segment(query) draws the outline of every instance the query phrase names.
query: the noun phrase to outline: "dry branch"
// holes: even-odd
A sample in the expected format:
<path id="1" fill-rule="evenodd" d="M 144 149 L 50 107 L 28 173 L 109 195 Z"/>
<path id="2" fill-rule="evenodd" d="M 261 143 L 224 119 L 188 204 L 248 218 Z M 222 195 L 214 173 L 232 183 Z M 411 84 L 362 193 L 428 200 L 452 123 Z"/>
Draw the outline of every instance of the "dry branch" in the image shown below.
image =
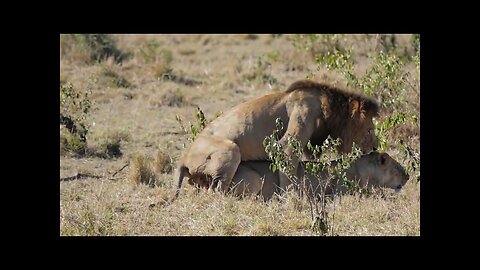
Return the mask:
<path id="1" fill-rule="evenodd" d="M 77 173 L 76 175 L 67 177 L 60 178 L 60 181 L 70 181 L 79 179 L 84 178 L 94 178 L 98 179 L 103 177 L 87 173 Z"/>
<path id="2" fill-rule="evenodd" d="M 129 164 L 129 162 L 127 162 L 124 166 L 112 174 L 111 178 L 112 178 L 118 173 L 128 166 Z"/>

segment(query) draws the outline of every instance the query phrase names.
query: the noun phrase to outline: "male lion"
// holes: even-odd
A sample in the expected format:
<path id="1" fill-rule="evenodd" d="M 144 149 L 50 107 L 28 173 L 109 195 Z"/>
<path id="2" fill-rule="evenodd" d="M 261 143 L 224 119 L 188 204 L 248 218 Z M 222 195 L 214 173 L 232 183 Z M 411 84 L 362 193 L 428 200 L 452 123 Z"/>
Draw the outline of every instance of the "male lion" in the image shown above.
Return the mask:
<path id="1" fill-rule="evenodd" d="M 309 140 L 315 145 L 321 145 L 328 135 L 343 140 L 338 151 L 343 152 L 350 152 L 354 141 L 365 154 L 376 148 L 377 144 L 372 118 L 378 115 L 379 105 L 375 100 L 328 85 L 307 80 L 302 80 L 294 83 L 284 92 L 269 94 L 240 104 L 230 110 L 207 125 L 197 137 L 188 150 L 179 161 L 174 177 L 177 198 L 184 177 L 193 178 L 210 178 L 218 189 L 225 192 L 229 189 L 232 179 L 241 161 L 258 160 L 267 160 L 267 155 L 262 144 L 265 137 L 273 133 L 276 119 L 280 118 L 287 126 L 286 131 L 282 129 L 280 143 L 285 146 L 288 136 L 296 138 L 307 153 L 306 145 Z M 280 187 L 285 188 L 291 182 L 281 173 Z M 291 147 L 286 147 L 285 153 L 293 158 Z M 293 162 L 295 169 L 299 162 L 294 158 Z"/>
<path id="2" fill-rule="evenodd" d="M 400 164 L 386 153 L 372 152 L 361 157 L 353 162 L 347 172 L 347 178 L 353 181 L 362 188 L 383 187 L 394 189 L 398 193 L 409 179 L 408 175 Z M 274 173 L 269 169 L 270 161 L 246 161 L 241 162 L 232 180 L 233 193 L 236 195 L 261 195 L 266 202 L 271 199 L 274 193 L 281 194 L 282 190 L 279 189 L 280 179 L 278 170 Z M 339 179 L 333 179 L 327 183 L 327 172 L 322 172 L 318 175 L 314 175 L 304 172 L 303 166 L 298 166 L 298 175 L 300 175 L 300 187 L 305 187 L 310 194 L 320 195 L 323 188 L 326 194 L 331 194 L 337 192 L 343 193 L 347 189 Z M 204 187 L 208 187 L 207 183 L 203 182 L 200 186 Z"/>

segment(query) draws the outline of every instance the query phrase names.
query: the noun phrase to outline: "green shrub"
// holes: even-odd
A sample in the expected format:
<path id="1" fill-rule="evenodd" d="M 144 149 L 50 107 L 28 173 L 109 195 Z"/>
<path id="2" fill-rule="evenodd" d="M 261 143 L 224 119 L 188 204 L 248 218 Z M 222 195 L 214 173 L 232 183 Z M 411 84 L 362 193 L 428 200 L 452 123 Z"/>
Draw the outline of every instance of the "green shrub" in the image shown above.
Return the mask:
<path id="1" fill-rule="evenodd" d="M 302 191 L 302 194 L 306 194 L 311 209 L 311 229 L 321 235 L 325 235 L 331 233 L 332 221 L 330 219 L 326 204 L 330 197 L 326 195 L 326 186 L 320 186 L 320 197 L 313 196 L 308 192 L 309 187 L 301 185 L 292 162 L 292 157 L 285 154 L 285 149 L 290 148 L 292 149 L 291 153 L 300 161 L 303 154 L 303 150 L 298 140 L 292 137 L 287 137 L 287 141 L 286 145 L 281 145 L 279 135 L 283 129 L 283 124 L 279 117 L 276 120 L 276 128 L 273 133 L 264 139 L 263 144 L 269 160 L 272 162 L 270 168 L 274 173 L 277 169 L 282 173 L 288 176 L 293 183 L 294 189 Z M 326 172 L 328 177 L 327 183 L 334 179 L 338 179 L 346 186 L 348 191 L 355 191 L 359 190 L 352 180 L 347 178 L 346 173 L 352 162 L 361 156 L 361 150 L 354 144 L 351 153 L 340 154 L 336 148 L 342 143 L 340 139 L 333 139 L 329 136 L 321 146 L 313 146 L 309 141 L 306 147 L 313 153 L 314 160 L 305 163 L 305 173 L 309 173 L 315 175 Z"/>
<path id="2" fill-rule="evenodd" d="M 188 140 L 192 142 L 194 141 L 196 137 L 205 127 L 208 122 L 205 117 L 203 112 L 198 106 L 195 114 L 196 122 L 194 125 L 190 121 L 188 129 L 183 125 L 183 121 L 179 115 L 176 115 L 176 119 L 184 133 L 189 135 Z"/>
<path id="3" fill-rule="evenodd" d="M 419 182 L 420 180 L 420 155 L 419 151 L 408 145 L 401 140 L 399 140 L 398 145 L 401 152 L 403 156 L 404 162 L 407 166 L 406 167 L 406 171 L 411 175 Z"/>
<path id="4" fill-rule="evenodd" d="M 380 52 L 373 54 L 373 64 L 367 70 L 364 76 L 357 76 L 354 71 L 355 64 L 352 59 L 350 49 L 343 51 L 335 51 L 317 55 L 316 60 L 319 69 L 323 66 L 330 70 L 340 73 L 345 79 L 347 85 L 363 90 L 367 96 L 375 96 L 382 101 L 383 107 L 389 107 L 401 104 L 405 100 L 403 96 L 405 94 L 407 73 L 403 71 L 404 65 L 396 55 Z"/>
<path id="5" fill-rule="evenodd" d="M 98 81 L 99 84 L 107 87 L 120 88 L 128 88 L 132 87 L 132 84 L 126 79 L 123 76 L 119 75 L 117 71 L 111 66 L 107 65 L 103 65 L 101 68 L 100 73 L 100 77 Z"/>
<path id="6" fill-rule="evenodd" d="M 256 63 L 253 68 L 253 71 L 245 75 L 244 76 L 245 79 L 249 81 L 255 81 L 259 83 L 272 85 L 278 83 L 277 79 L 271 75 L 271 65 L 268 61 L 264 61 L 261 57 L 257 57 Z"/>
<path id="7" fill-rule="evenodd" d="M 95 156 L 108 159 L 111 158 L 120 158 L 123 154 L 121 150 L 121 141 L 127 141 L 131 138 L 128 133 L 119 131 L 109 131 L 100 138 L 100 142 L 95 152 Z"/>
<path id="8" fill-rule="evenodd" d="M 62 149 L 68 152 L 72 152 L 78 155 L 84 155 L 85 153 L 87 142 L 87 136 L 89 129 L 88 119 L 91 106 L 91 102 L 89 98 L 91 93 L 90 88 L 82 94 L 82 93 L 72 86 L 74 85 L 68 82 L 60 85 L 60 125 L 65 126 L 66 130 L 62 135 L 63 139 L 60 140 L 61 153 L 65 153 Z"/>
<path id="9" fill-rule="evenodd" d="M 117 62 L 122 62 L 126 55 L 119 50 L 114 39 L 111 35 L 103 34 L 78 34 L 74 36 L 77 42 L 82 46 L 90 50 L 90 57 L 91 61 L 95 62 L 99 62 L 111 57 Z"/>
<path id="10" fill-rule="evenodd" d="M 117 48 L 116 42 L 113 36 L 105 34 L 67 34 L 65 35 L 61 35 L 60 39 L 61 43 L 61 51 L 64 58 L 89 64 L 100 62 L 112 57 L 115 62 L 119 63 L 128 57 L 128 54 L 121 51 Z"/>
<path id="11" fill-rule="evenodd" d="M 170 89 L 162 95 L 160 100 L 160 104 L 163 105 L 171 107 L 175 106 L 176 107 L 181 107 L 189 103 L 187 101 L 185 98 L 185 94 L 181 92 L 179 88 L 174 89 L 176 90 Z"/>
<path id="12" fill-rule="evenodd" d="M 161 48 L 161 43 L 154 39 L 150 39 L 138 48 L 135 52 L 136 57 L 140 59 L 145 63 L 150 65 L 149 69 L 151 74 L 156 78 L 163 79 L 168 79 L 173 76 L 173 69 L 171 65 L 173 58 L 172 50 Z"/>
<path id="13" fill-rule="evenodd" d="M 415 53 L 414 58 L 413 56 L 413 61 L 415 64 L 419 73 L 420 73 L 420 34 L 413 34 L 412 37 L 412 41 Z"/>
<path id="14" fill-rule="evenodd" d="M 412 35 L 412 46 L 416 53 L 413 58 L 405 57 L 405 55 L 397 55 L 401 52 L 397 49 L 396 35 L 365 35 L 361 36 L 329 35 L 310 34 L 308 35 L 296 35 L 292 40 L 292 45 L 301 50 L 311 52 L 317 65 L 317 70 L 326 69 L 340 74 L 344 79 L 347 85 L 363 91 L 366 95 L 373 96 L 379 99 L 384 107 L 390 112 L 396 109 L 401 108 L 406 99 L 407 93 L 406 89 L 408 84 L 415 89 L 415 86 L 408 80 L 413 75 L 406 71 L 406 64 L 411 61 L 416 65 L 419 71 L 420 61 L 419 53 L 420 44 L 419 35 Z M 376 47 L 376 50 L 368 52 L 367 55 L 372 61 L 365 73 L 360 76 L 356 71 L 357 67 L 356 58 L 359 54 L 357 49 L 356 57 L 352 56 L 353 49 L 361 46 L 368 47 L 367 43 L 377 42 L 380 45 Z M 313 77 L 313 72 L 306 77 Z M 351 43 L 352 39 L 356 42 Z M 403 49 L 407 50 L 407 46 Z"/>
<path id="15" fill-rule="evenodd" d="M 84 141 L 82 139 L 78 134 L 72 133 L 71 133 L 67 131 L 63 134 L 60 135 L 60 154 L 63 155 L 69 153 L 67 154 L 72 154 L 78 156 L 84 156 L 86 153 L 87 147 L 87 143 Z"/>
<path id="16" fill-rule="evenodd" d="M 296 48 L 303 51 L 309 52 L 314 59 L 317 54 L 322 54 L 333 51 L 343 50 L 344 47 L 341 42 L 344 36 L 343 34 L 296 34 L 291 39 L 292 45 Z"/>
<path id="17" fill-rule="evenodd" d="M 154 39 L 150 39 L 142 45 L 135 51 L 135 55 L 141 59 L 146 63 L 156 62 L 161 61 L 165 63 L 166 65 L 170 65 L 173 59 L 173 56 L 171 51 L 167 49 L 162 49 L 160 42 Z"/>

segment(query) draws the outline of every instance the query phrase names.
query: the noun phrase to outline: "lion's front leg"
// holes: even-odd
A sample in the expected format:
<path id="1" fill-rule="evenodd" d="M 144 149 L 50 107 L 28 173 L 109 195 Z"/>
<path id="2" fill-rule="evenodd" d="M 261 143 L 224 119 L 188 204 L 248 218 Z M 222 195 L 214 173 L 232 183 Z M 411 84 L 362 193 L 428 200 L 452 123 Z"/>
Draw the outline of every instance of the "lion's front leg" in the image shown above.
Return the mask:
<path id="1" fill-rule="evenodd" d="M 296 179 L 291 179 L 284 173 L 280 171 L 280 179 L 279 184 L 280 189 L 284 191 L 292 182 L 292 181 L 300 178 L 297 174 L 299 162 L 299 157 L 295 152 L 299 152 L 303 150 L 313 134 L 315 127 L 316 112 L 310 110 L 308 106 L 301 106 L 301 105 L 293 108 L 290 114 L 288 126 L 284 136 L 278 141 L 284 148 L 284 152 L 291 162 L 291 176 Z M 299 141 L 299 145 L 288 144 L 289 136 Z M 300 149 L 295 149 L 296 146 Z"/>

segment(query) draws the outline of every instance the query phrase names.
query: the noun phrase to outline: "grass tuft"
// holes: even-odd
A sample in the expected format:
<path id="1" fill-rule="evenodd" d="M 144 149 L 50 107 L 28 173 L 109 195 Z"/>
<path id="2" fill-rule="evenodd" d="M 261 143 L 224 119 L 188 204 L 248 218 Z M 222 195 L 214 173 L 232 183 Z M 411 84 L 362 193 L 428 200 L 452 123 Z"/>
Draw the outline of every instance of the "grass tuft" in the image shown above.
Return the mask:
<path id="1" fill-rule="evenodd" d="M 137 185 L 144 184 L 153 187 L 156 185 L 157 177 L 152 168 L 152 160 L 144 155 L 136 154 L 131 158 L 130 167 L 130 172 L 129 181 L 135 186 L 139 186 Z"/>

